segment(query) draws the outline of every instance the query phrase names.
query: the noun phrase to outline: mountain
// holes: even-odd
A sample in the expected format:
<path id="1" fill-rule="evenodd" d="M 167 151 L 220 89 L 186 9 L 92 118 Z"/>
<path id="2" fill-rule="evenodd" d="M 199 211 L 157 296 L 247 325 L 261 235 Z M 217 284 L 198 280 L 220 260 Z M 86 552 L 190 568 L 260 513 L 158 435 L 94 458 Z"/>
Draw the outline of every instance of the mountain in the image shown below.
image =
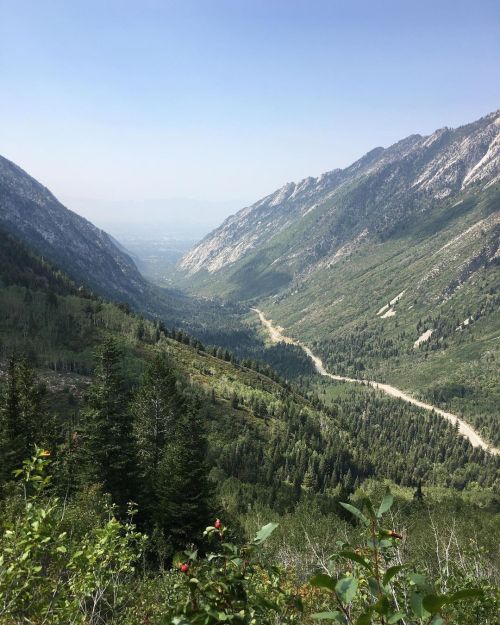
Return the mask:
<path id="1" fill-rule="evenodd" d="M 219 328 L 225 328 L 227 334 L 234 330 L 239 332 L 239 323 L 228 306 L 222 307 L 216 302 L 190 297 L 174 289 L 161 288 L 149 283 L 141 274 L 127 250 L 111 236 L 82 217 L 62 205 L 51 192 L 15 164 L 0 156 L 0 227 L 23 242 L 31 249 L 57 267 L 62 267 L 67 275 L 78 285 L 108 299 L 124 303 L 148 317 L 160 318 L 170 326 L 183 327 L 210 343 L 215 343 L 214 335 L 224 344 Z"/>
<path id="2" fill-rule="evenodd" d="M 500 179 L 500 112 L 497 111 L 469 125 L 456 129 L 441 129 L 427 137 L 412 135 L 386 149 L 378 147 L 344 170 L 337 169 L 315 178 L 308 177 L 298 183 L 288 183 L 277 191 L 225 220 L 222 225 L 206 237 L 179 261 L 179 268 L 190 276 L 209 273 L 217 282 L 217 273 L 223 273 L 230 292 L 239 290 L 238 275 L 243 274 L 246 266 L 264 252 L 256 267 L 261 270 L 271 264 L 265 283 L 254 289 L 256 295 L 274 292 L 304 272 L 309 273 L 334 263 L 370 238 L 389 236 L 406 225 L 416 216 L 421 219 L 439 205 L 462 193 L 490 186 Z"/>
<path id="3" fill-rule="evenodd" d="M 390 383 L 422 399 L 463 416 L 491 441 L 500 442 L 497 425 L 498 387 L 495 383 L 497 373 L 499 324 L 500 158 L 500 111 L 458 129 L 440 129 L 428 137 L 413 135 L 386 149 L 376 148 L 348 168 L 290 184 L 234 215 L 185 255 L 179 265 L 179 282 L 196 293 L 217 294 L 245 304 L 257 305 L 292 337 L 301 340 L 319 354 L 331 373 Z"/>
<path id="4" fill-rule="evenodd" d="M 0 156 L 0 224 L 7 230 L 14 234 L 34 248 L 42 255 L 56 264 L 63 266 L 73 279 L 88 286 L 97 292 L 115 299 L 135 303 L 140 301 L 146 291 L 146 284 L 132 260 L 123 250 L 119 248 L 109 235 L 61 204 L 51 192 L 15 164 Z"/>

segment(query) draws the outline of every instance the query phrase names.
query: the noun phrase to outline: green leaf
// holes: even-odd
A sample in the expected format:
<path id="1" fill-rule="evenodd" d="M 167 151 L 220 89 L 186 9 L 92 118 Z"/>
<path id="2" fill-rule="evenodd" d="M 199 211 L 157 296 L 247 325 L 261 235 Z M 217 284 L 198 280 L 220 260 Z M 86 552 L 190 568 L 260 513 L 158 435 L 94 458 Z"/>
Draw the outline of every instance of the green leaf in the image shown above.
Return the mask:
<path id="1" fill-rule="evenodd" d="M 478 588 L 472 588 L 468 589 L 464 589 L 456 592 L 447 598 L 446 603 L 452 603 L 468 598 L 478 598 L 483 596 L 484 594 L 482 590 Z"/>
<path id="2" fill-rule="evenodd" d="M 377 517 L 379 518 L 390 509 L 393 504 L 394 499 L 392 494 L 388 488 L 380 505 L 377 513 Z"/>
<path id="3" fill-rule="evenodd" d="M 346 577 L 340 580 L 339 580 L 335 587 L 336 592 L 342 601 L 346 603 L 350 603 L 354 597 L 356 593 L 358 586 L 358 579 L 351 577 Z"/>
<path id="4" fill-rule="evenodd" d="M 342 551 L 339 555 L 343 557 L 347 558 L 361 565 L 366 568 L 370 571 L 372 571 L 370 563 L 364 558 L 358 554 L 348 551 Z"/>
<path id="5" fill-rule="evenodd" d="M 269 523 L 262 527 L 257 533 L 253 541 L 254 544 L 259 545 L 266 541 L 278 526 L 280 524 L 274 523 Z"/>
<path id="6" fill-rule="evenodd" d="M 369 609 L 368 610 L 359 616 L 356 622 L 356 625 L 371 625 L 371 617 L 372 611 L 373 610 Z"/>
<path id="7" fill-rule="evenodd" d="M 335 580 L 328 575 L 324 574 L 317 574 L 311 578 L 310 582 L 311 586 L 325 589 L 329 590 L 333 592 L 335 591 Z"/>
<path id="8" fill-rule="evenodd" d="M 326 611 L 328 612 L 324 612 L 316 613 L 312 614 L 312 618 L 316 620 L 335 620 L 338 622 L 343 623 L 344 621 L 342 615 L 339 611 Z"/>
<path id="9" fill-rule="evenodd" d="M 386 595 L 382 595 L 375 605 L 373 607 L 374 611 L 375 611 L 380 615 L 387 615 L 389 612 L 391 606 L 388 598 Z"/>
<path id="10" fill-rule="evenodd" d="M 438 613 L 441 609 L 447 602 L 448 597 L 445 595 L 438 595 L 434 593 L 427 595 L 423 598 L 422 605 L 429 613 L 433 614 Z"/>
<path id="11" fill-rule="evenodd" d="M 174 554 L 172 561 L 173 566 L 176 568 L 180 565 L 186 561 L 186 556 L 184 552 L 178 552 Z"/>
<path id="12" fill-rule="evenodd" d="M 430 622 L 429 625 L 444 625 L 444 621 L 440 615 L 435 615 Z"/>
<path id="13" fill-rule="evenodd" d="M 413 592 L 410 597 L 410 603 L 413 613 L 419 618 L 425 618 L 430 616 L 431 614 L 424 608 L 423 603 L 423 598 L 421 594 L 417 592 Z"/>
<path id="14" fill-rule="evenodd" d="M 384 586 L 388 584 L 404 567 L 403 565 L 397 565 L 389 568 L 386 572 L 383 577 L 383 584 Z"/>
<path id="15" fill-rule="evenodd" d="M 374 598 L 378 596 L 379 592 L 379 586 L 377 580 L 373 577 L 368 577 L 367 581 L 370 592 Z"/>
<path id="16" fill-rule="evenodd" d="M 425 576 L 421 574 L 417 573 L 410 573 L 408 577 L 415 585 L 419 590 L 425 591 L 429 589 L 430 589 L 430 587 Z"/>
<path id="17" fill-rule="evenodd" d="M 340 501 L 340 505 L 345 509 L 362 521 L 366 526 L 370 525 L 369 521 L 365 515 L 357 508 L 356 507 L 346 503 Z"/>

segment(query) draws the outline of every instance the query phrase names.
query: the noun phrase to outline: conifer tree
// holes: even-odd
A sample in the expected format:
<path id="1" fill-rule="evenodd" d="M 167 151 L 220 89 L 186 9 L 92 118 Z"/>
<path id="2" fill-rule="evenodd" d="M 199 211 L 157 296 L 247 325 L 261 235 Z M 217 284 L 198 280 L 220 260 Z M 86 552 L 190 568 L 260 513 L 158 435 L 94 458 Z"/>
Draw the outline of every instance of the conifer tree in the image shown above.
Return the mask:
<path id="1" fill-rule="evenodd" d="M 51 434 L 43 407 L 43 390 L 38 383 L 33 369 L 25 359 L 18 361 L 14 356 L 10 359 L 7 375 L 7 382 L 0 411 L 0 454 L 1 460 L 0 477 L 2 481 L 12 479 L 12 472 L 21 465 L 23 461 L 33 450 L 33 445 L 48 444 Z"/>
<path id="2" fill-rule="evenodd" d="M 207 444 L 201 417 L 199 401 L 192 399 L 187 401 L 181 410 L 172 430 L 170 438 L 159 466 L 156 488 L 158 504 L 155 515 L 156 525 L 162 528 L 171 554 L 180 549 L 185 548 L 206 525 L 209 517 L 211 492 L 207 476 L 206 455 Z"/>
<path id="3" fill-rule="evenodd" d="M 93 483 L 101 483 L 104 491 L 110 493 L 114 502 L 123 509 L 134 494 L 134 465 L 132 421 L 128 406 L 128 397 L 121 369 L 122 354 L 114 339 L 107 339 L 98 352 L 94 380 L 89 390 L 87 407 L 83 412 L 82 434 L 80 447 L 81 469 L 81 480 L 84 484 Z"/>
<path id="4" fill-rule="evenodd" d="M 6 387 L 3 394 L 2 408 L 0 414 L 0 454 L 2 459 L 1 466 L 1 478 L 2 482 L 9 480 L 12 476 L 12 471 L 20 464 L 19 460 L 23 455 L 25 451 L 25 447 L 23 438 L 22 425 L 19 416 L 19 401 L 18 386 L 17 365 L 15 357 L 12 357 L 9 362 Z"/>
<path id="5" fill-rule="evenodd" d="M 146 512 L 156 505 L 154 491 L 157 479 L 158 467 L 164 455 L 166 445 L 170 438 L 173 425 L 179 413 L 181 402 L 176 389 L 176 378 L 164 354 L 157 354 L 146 370 L 131 405 L 135 444 L 137 451 L 139 477 L 141 482 L 141 508 Z"/>

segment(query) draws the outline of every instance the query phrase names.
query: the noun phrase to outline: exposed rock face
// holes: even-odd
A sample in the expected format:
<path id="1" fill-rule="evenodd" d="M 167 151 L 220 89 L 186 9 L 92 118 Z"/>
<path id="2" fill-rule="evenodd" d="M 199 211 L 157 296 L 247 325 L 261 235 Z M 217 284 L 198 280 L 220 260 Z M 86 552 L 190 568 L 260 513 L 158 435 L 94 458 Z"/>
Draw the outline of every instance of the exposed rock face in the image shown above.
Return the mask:
<path id="1" fill-rule="evenodd" d="M 87 285 L 99 293 L 120 300 L 139 302 L 146 284 L 128 255 L 118 248 L 109 235 L 78 215 L 64 207 L 49 191 L 15 164 L 0 156 L 0 226 L 9 231 L 28 244 L 53 263 L 64 268 L 67 273 L 76 281 Z"/>
<path id="2" fill-rule="evenodd" d="M 279 240 L 276 256 L 270 255 L 272 263 L 286 268 L 296 275 L 311 272 L 318 266 L 329 266 L 346 249 L 351 249 L 369 235 L 388 236 L 391 231 L 421 212 L 431 211 L 434 205 L 467 191 L 487 187 L 500 179 L 500 110 L 475 122 L 456 129 L 441 129 L 426 137 L 412 135 L 386 149 L 377 147 L 345 170 L 334 170 L 315 178 L 306 178 L 298 183 L 288 183 L 277 191 L 230 217 L 182 258 L 178 268 L 189 276 L 206 269 L 211 275 L 244 260 L 258 250 L 269 247 Z"/>

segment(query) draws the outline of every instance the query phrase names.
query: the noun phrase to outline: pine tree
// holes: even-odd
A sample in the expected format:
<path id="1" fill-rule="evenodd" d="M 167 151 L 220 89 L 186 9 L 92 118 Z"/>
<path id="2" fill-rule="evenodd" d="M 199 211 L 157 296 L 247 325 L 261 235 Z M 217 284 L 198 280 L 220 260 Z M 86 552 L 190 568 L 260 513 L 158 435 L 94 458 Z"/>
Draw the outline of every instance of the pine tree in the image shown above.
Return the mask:
<path id="1" fill-rule="evenodd" d="M 89 390 L 87 407 L 83 413 L 82 433 L 80 450 L 81 466 L 81 480 L 84 484 L 93 483 L 101 483 L 104 491 L 110 493 L 113 501 L 123 509 L 134 494 L 134 467 L 132 421 L 128 406 L 128 398 L 121 370 L 122 354 L 114 339 L 107 339 L 102 346 L 97 355 L 98 360 L 93 383 Z"/>
<path id="2" fill-rule="evenodd" d="M 422 489 L 422 483 L 420 479 L 417 486 L 417 487 L 414 493 L 413 498 L 415 502 L 422 503 L 424 498 L 423 492 Z"/>
<path id="3" fill-rule="evenodd" d="M 139 477 L 141 481 L 141 508 L 147 512 L 155 505 L 154 487 L 157 480 L 158 466 L 164 455 L 166 445 L 170 438 L 173 425 L 179 413 L 181 401 L 176 389 L 176 378 L 164 354 L 158 354 L 146 370 L 131 405 L 131 411 L 134 423 L 133 428 L 138 461 Z"/>
<path id="4" fill-rule="evenodd" d="M 234 409 L 238 409 L 239 404 L 239 400 L 238 396 L 234 390 L 231 396 L 231 407 Z"/>
<path id="5" fill-rule="evenodd" d="M 174 426 L 162 460 L 159 466 L 156 494 L 158 503 L 155 515 L 155 524 L 162 529 L 169 546 L 170 556 L 177 550 L 185 548 L 206 526 L 210 511 L 211 491 L 207 477 L 208 471 L 205 460 L 207 444 L 201 419 L 198 401 L 190 400 L 183 407 Z"/>
<path id="6" fill-rule="evenodd" d="M 7 383 L 0 411 L 0 455 L 2 459 L 0 471 L 0 478 L 3 482 L 12 478 L 12 472 L 22 464 L 23 460 L 29 456 L 35 444 L 41 445 L 49 442 L 51 434 L 43 407 L 43 390 L 38 383 L 34 371 L 26 360 L 19 361 L 13 356 L 9 363 L 7 375 Z"/>
<path id="7" fill-rule="evenodd" d="M 19 466 L 25 452 L 25 444 L 23 438 L 22 426 L 19 415 L 19 400 L 18 387 L 17 364 L 15 357 L 12 357 L 9 362 L 7 377 L 7 384 L 4 393 L 0 415 L 1 419 L 0 424 L 0 449 L 2 461 L 0 470 L 2 482 L 12 478 L 12 471 Z"/>

